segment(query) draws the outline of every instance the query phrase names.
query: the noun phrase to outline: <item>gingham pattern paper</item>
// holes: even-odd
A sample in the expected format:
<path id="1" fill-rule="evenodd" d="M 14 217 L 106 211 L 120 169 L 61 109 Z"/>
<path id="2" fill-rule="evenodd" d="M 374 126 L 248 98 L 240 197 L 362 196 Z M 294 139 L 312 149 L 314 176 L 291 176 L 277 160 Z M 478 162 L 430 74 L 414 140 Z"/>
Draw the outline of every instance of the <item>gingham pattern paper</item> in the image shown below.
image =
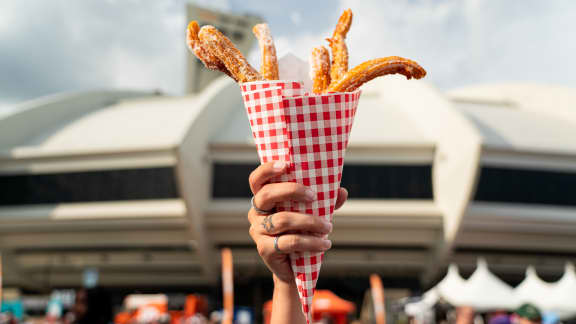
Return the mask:
<path id="1" fill-rule="evenodd" d="M 278 210 L 294 211 L 327 218 L 331 222 L 340 182 L 345 151 L 361 91 L 346 93 L 334 93 L 318 95 L 305 93 L 301 82 L 287 81 L 260 81 L 241 84 L 243 97 L 261 163 L 278 160 L 287 161 L 289 172 L 274 181 L 290 181 L 304 184 L 316 192 L 318 198 L 312 203 L 287 202 L 277 206 Z M 290 257 L 304 313 L 309 324 L 311 320 L 311 306 L 316 284 L 323 258 L 323 253 L 293 253 Z"/>

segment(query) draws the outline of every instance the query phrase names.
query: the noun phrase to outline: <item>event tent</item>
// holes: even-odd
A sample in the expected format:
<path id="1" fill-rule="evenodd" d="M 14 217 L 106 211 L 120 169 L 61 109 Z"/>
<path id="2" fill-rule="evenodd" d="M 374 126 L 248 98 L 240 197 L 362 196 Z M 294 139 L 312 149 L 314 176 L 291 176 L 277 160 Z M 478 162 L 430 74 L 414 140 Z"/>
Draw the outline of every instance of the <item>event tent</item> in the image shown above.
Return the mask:
<path id="1" fill-rule="evenodd" d="M 490 272 L 488 268 L 487 263 L 484 259 L 478 259 L 477 268 L 470 278 L 464 283 L 462 291 L 457 296 L 459 297 L 452 303 L 457 306 L 470 306 L 479 311 L 504 310 L 512 310 L 518 305 L 514 298 L 513 290 L 510 286 Z"/>
<path id="2" fill-rule="evenodd" d="M 405 310 L 407 314 L 414 316 L 421 317 L 430 312 L 439 301 L 444 301 L 454 306 L 469 306 L 480 312 L 499 310 L 512 310 L 525 303 L 535 304 L 544 313 L 554 314 L 562 320 L 576 317 L 576 269 L 572 263 L 566 264 L 563 277 L 556 282 L 548 283 L 539 278 L 534 267 L 530 265 L 526 270 L 526 277 L 517 287 L 513 288 L 491 273 L 484 259 L 479 259 L 477 269 L 467 281 L 459 275 L 458 268 L 455 264 L 451 264 L 445 277 L 434 287 L 424 293 L 421 300 L 406 305 Z"/>
<path id="3" fill-rule="evenodd" d="M 533 266 L 529 266 L 526 271 L 526 277 L 514 290 L 514 295 L 515 299 L 518 304 L 529 303 L 533 304 L 543 311 L 549 310 L 550 304 L 550 298 L 552 294 L 553 284 L 544 281 L 539 278 L 534 267 Z"/>
<path id="4" fill-rule="evenodd" d="M 576 273 L 574 264 L 568 262 L 565 267 L 565 271 L 563 277 L 558 281 L 552 284 L 551 294 L 550 295 L 548 304 L 549 310 L 557 315 L 561 319 L 566 319 L 576 317 Z"/>

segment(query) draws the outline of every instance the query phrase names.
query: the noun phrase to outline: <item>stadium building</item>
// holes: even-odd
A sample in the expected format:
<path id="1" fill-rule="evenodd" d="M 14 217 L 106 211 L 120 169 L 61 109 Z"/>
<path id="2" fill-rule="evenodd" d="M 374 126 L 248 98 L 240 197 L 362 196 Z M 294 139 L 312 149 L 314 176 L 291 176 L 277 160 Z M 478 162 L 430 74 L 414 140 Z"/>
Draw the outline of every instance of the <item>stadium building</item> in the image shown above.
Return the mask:
<path id="1" fill-rule="evenodd" d="M 124 291 L 201 291 L 219 294 L 220 247 L 232 247 L 237 286 L 245 304 L 260 305 L 271 292 L 271 280 L 248 234 L 249 174 L 259 163 L 237 84 L 225 78 L 216 78 L 193 61 L 189 65 L 189 96 L 174 97 L 145 92 L 99 91 L 55 95 L 23 104 L 15 113 L 0 118 L 0 247 L 4 268 L 4 285 L 31 291 L 47 291 L 52 288 L 81 286 L 85 272 L 97 269 L 99 285 Z M 513 283 L 522 280 L 525 267 L 533 264 L 544 279 L 561 276 L 566 261 L 576 261 L 576 113 L 576 92 L 569 88 L 529 84 L 496 84 L 441 91 L 424 82 L 388 77 L 370 82 L 363 90 L 346 156 L 342 185 L 350 191 L 350 200 L 336 214 L 332 249 L 327 255 L 318 285 L 331 288 L 345 298 L 360 298 L 367 287 L 369 273 L 380 273 L 387 287 L 395 287 L 399 296 L 430 285 L 443 275 L 449 262 L 456 262 L 465 273 L 473 272 L 478 255 L 486 258 L 493 272 Z M 257 18 L 217 14 L 190 7 L 195 15 L 222 28 L 246 50 L 251 44 L 246 35 Z"/>
<path id="2" fill-rule="evenodd" d="M 85 268 L 98 268 L 100 285 L 114 287 L 216 287 L 219 281 L 219 247 L 232 247 L 239 285 L 269 276 L 249 239 L 246 215 L 249 205 L 248 174 L 259 164 L 237 84 L 222 77 L 196 96 L 172 97 L 136 92 L 93 92 L 59 95 L 34 101 L 0 120 L 0 244 L 4 261 L 6 285 L 32 289 L 80 286 Z M 364 280 L 370 272 L 378 272 L 393 286 L 417 287 L 419 282 L 428 283 L 442 275 L 448 262 L 456 262 L 466 271 L 472 271 L 477 257 L 485 256 L 494 272 L 512 281 L 521 279 L 524 267 L 532 263 L 544 278 L 562 274 L 564 261 L 573 260 L 576 252 L 576 197 L 571 190 L 576 184 L 576 97 L 572 89 L 533 85 L 497 85 L 469 87 L 443 93 L 426 83 L 391 77 L 376 81 L 364 88 L 347 153 L 342 183 L 350 192 L 350 201 L 335 215 L 334 246 L 325 260 L 320 281 L 345 278 Z"/>

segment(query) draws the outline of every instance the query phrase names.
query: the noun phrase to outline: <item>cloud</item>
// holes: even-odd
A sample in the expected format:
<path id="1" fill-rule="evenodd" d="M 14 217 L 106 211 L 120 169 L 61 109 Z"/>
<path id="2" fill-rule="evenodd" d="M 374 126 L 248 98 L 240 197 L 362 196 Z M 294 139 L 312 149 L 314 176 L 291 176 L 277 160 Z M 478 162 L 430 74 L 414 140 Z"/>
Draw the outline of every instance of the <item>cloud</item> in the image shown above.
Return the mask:
<path id="1" fill-rule="evenodd" d="M 576 65 L 571 58 L 576 57 L 576 42 L 570 42 L 572 31 L 576 29 L 576 22 L 572 18 L 572 13 L 576 11 L 576 2 L 567 0 L 561 1 L 518 0 L 510 1 L 488 0 L 447 0 L 441 1 L 419 0 L 341 0 L 333 17 L 314 18 L 315 28 L 292 28 L 293 32 L 276 37 L 278 52 L 282 54 L 290 51 L 303 58 L 307 58 L 312 48 L 324 44 L 323 39 L 330 35 L 338 14 L 348 7 L 354 11 L 354 21 L 347 40 L 350 51 L 351 67 L 371 58 L 394 55 L 404 56 L 419 61 L 428 71 L 428 80 L 443 88 L 448 88 L 477 83 L 510 82 L 520 81 L 563 84 L 576 86 L 573 76 L 565 71 L 576 71 Z"/>
<path id="2" fill-rule="evenodd" d="M 289 16 L 290 18 L 290 19 L 294 25 L 298 26 L 301 24 L 302 20 L 302 16 L 300 12 L 296 11 L 292 11 Z"/>
<path id="3" fill-rule="evenodd" d="M 428 70 L 428 80 L 444 88 L 450 88 L 468 84 L 507 81 L 528 81 L 576 86 L 575 80 L 570 72 L 576 70 L 576 42 L 571 41 L 576 24 L 572 16 L 576 9 L 576 2 L 569 0 L 548 1 L 532 0 L 343 0 L 339 2 L 301 0 L 281 1 L 239 0 L 197 0 L 239 14 L 258 14 L 270 24 L 280 56 L 290 51 L 306 60 L 312 48 L 326 43 L 323 39 L 330 35 L 341 11 L 350 6 L 356 15 L 348 38 L 351 66 L 373 57 L 398 55 L 416 59 Z M 184 47 L 185 9 L 186 0 L 93 0 L 69 1 L 1 0 L 0 5 L 0 98 L 5 104 L 58 92 L 117 87 L 143 89 L 159 89 L 169 93 L 184 93 L 186 51 Z M 257 50 L 249 54 L 251 62 L 258 62 Z"/>
<path id="4" fill-rule="evenodd" d="M 0 46 L 3 52 L 0 61 L 0 98 L 11 101 L 27 99 L 56 92 L 117 87 L 149 89 L 160 89 L 170 92 L 181 92 L 183 88 L 183 74 L 180 69 L 184 64 L 183 28 L 185 21 L 184 0 L 146 1 L 104 1 L 93 0 L 75 1 L 55 0 L 50 2 L 27 0 L 9 0 L 1 2 L 2 17 L 12 22 L 9 29 L 0 32 Z"/>
<path id="5" fill-rule="evenodd" d="M 349 36 L 351 61 L 355 64 L 372 57 L 395 55 L 406 56 L 417 60 L 429 70 L 428 79 L 443 87 L 453 87 L 471 83 L 509 81 L 526 81 L 564 83 L 576 85 L 571 77 L 565 73 L 566 66 L 559 68 L 556 62 L 567 62 L 576 55 L 576 44 L 564 41 L 572 38 L 571 34 L 576 28 L 576 24 L 569 14 L 576 11 L 576 2 L 564 1 L 545 2 L 536 0 L 510 1 L 486 0 L 458 0 L 435 1 L 413 0 L 366 0 L 362 1 L 342 0 L 340 10 L 351 7 L 356 15 Z M 569 69 L 575 70 L 576 66 L 571 62 Z"/>

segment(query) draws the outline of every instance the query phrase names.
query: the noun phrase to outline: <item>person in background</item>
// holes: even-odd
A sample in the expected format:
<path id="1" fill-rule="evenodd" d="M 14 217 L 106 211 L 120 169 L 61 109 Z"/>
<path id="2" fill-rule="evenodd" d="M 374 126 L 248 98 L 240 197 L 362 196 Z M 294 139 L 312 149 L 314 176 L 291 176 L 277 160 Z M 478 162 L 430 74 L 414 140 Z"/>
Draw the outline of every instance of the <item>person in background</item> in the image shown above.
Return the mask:
<path id="1" fill-rule="evenodd" d="M 107 292 L 98 288 L 92 288 L 90 289 L 81 289 L 76 294 L 76 299 L 73 308 L 74 318 L 71 324 L 107 324 L 112 323 L 113 315 L 111 299 Z"/>
<path id="2" fill-rule="evenodd" d="M 499 314 L 492 316 L 489 321 L 489 324 L 512 324 L 511 320 L 509 315 L 505 314 Z"/>
<path id="3" fill-rule="evenodd" d="M 253 171 L 249 179 L 250 187 L 253 194 L 252 207 L 247 215 L 251 225 L 249 232 L 257 247 L 258 252 L 266 265 L 273 274 L 274 287 L 271 323 L 278 324 L 293 324 L 306 323 L 305 318 L 302 312 L 294 277 L 290 264 L 289 253 L 296 252 L 323 252 L 328 250 L 332 245 L 331 241 L 322 237 L 332 231 L 332 224 L 319 217 L 313 217 L 306 214 L 291 212 L 275 212 L 274 207 L 279 203 L 287 201 L 311 202 L 316 199 L 316 194 L 304 185 L 289 182 L 281 183 L 269 183 L 273 178 L 283 174 L 287 171 L 287 165 L 283 162 L 278 161 L 263 164 Z M 342 206 L 348 195 L 346 189 L 340 188 L 337 196 L 336 209 Z"/>
<path id="4" fill-rule="evenodd" d="M 474 324 L 475 312 L 473 308 L 468 306 L 462 306 L 456 308 L 456 324 Z"/>
<path id="5" fill-rule="evenodd" d="M 520 324 L 542 324 L 542 315 L 539 309 L 535 306 L 531 304 L 527 303 L 522 305 L 514 311 L 515 317 L 515 323 Z"/>

